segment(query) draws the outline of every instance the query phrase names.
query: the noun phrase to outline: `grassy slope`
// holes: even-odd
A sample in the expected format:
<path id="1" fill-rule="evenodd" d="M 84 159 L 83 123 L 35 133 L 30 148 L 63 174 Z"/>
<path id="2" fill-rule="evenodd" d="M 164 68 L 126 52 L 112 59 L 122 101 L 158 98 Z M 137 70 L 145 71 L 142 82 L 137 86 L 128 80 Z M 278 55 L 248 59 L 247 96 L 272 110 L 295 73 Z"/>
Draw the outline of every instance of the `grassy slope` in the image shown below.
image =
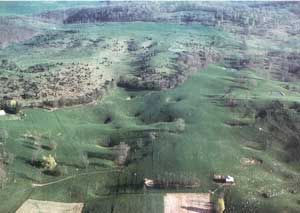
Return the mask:
<path id="1" fill-rule="evenodd" d="M 236 179 L 238 185 L 225 191 L 230 199 L 232 211 L 244 210 L 249 212 L 255 204 L 264 212 L 264 205 L 268 210 L 278 207 L 278 212 L 288 207 L 290 211 L 297 208 L 297 202 L 299 196 L 284 192 L 283 196 L 276 197 L 268 200 L 262 198 L 259 192 L 266 189 L 280 192 L 289 182 L 279 173 L 270 173 L 270 168 L 274 164 L 274 156 L 264 152 L 247 150 L 243 148 L 244 141 L 250 138 L 255 138 L 259 133 L 254 127 L 236 128 L 226 126 L 224 122 L 233 118 L 240 119 L 241 115 L 215 103 L 207 95 L 223 96 L 224 92 L 233 83 L 227 79 L 232 80 L 239 77 L 236 73 L 227 71 L 217 66 L 209 66 L 208 68 L 192 75 L 183 85 L 175 89 L 162 92 L 127 92 L 118 88 L 100 104 L 93 106 L 85 106 L 73 107 L 50 112 L 38 109 L 25 109 L 26 117 L 20 121 L 0 121 L 0 126 L 8 130 L 9 134 L 7 150 L 15 155 L 16 159 L 8 168 L 10 183 L 0 192 L 0 198 L 8 201 L 0 206 L 0 212 L 9 212 L 14 210 L 25 200 L 29 197 L 36 199 L 60 201 L 83 201 L 87 202 L 86 210 L 96 208 L 110 210 L 113 205 L 116 212 L 158 212 L 163 209 L 162 199 L 163 191 L 152 191 L 145 193 L 140 189 L 135 190 L 127 188 L 115 195 L 112 188 L 118 183 L 139 182 L 145 177 L 171 179 L 180 181 L 195 178 L 200 179 L 201 187 L 192 191 L 205 192 L 216 187 L 212 182 L 210 177 L 211 173 L 221 173 L 233 175 Z M 142 156 L 143 149 L 137 151 L 136 155 L 139 159 L 133 162 L 120 173 L 115 170 L 116 166 L 110 159 L 113 151 L 97 145 L 109 135 L 130 130 L 153 128 L 157 127 L 172 128 L 173 123 L 167 123 L 160 120 L 165 111 L 177 118 L 183 118 L 186 122 L 186 130 L 181 134 L 174 134 L 162 133 L 150 146 L 144 148 L 146 155 Z M 161 42 L 159 46 L 165 49 L 174 44 L 175 40 L 185 40 L 191 36 L 200 39 L 202 35 L 219 33 L 210 29 L 197 26 L 190 26 L 168 25 L 168 32 L 161 34 L 157 33 L 166 29 L 166 24 L 115 24 L 96 26 L 83 30 L 82 35 L 107 37 L 112 35 L 126 39 L 133 37 L 142 41 L 146 35 Z M 40 174 L 41 169 L 34 168 L 23 161 L 30 159 L 36 151 L 24 146 L 22 135 L 28 131 L 42 133 L 50 138 L 41 142 L 55 141 L 58 145 L 55 151 L 43 151 L 38 153 L 38 157 L 50 153 L 56 156 L 58 163 L 65 171 L 65 176 L 78 175 L 73 178 L 56 184 L 32 189 L 31 183 L 55 181 L 64 177 L 55 178 Z M 269 96 L 269 90 L 282 90 L 282 85 L 278 82 L 271 81 L 253 80 L 257 86 L 253 87 L 246 94 L 244 90 L 234 90 L 231 95 L 235 98 L 244 98 L 257 101 L 266 102 L 274 98 Z M 242 166 L 239 161 L 243 157 L 255 157 L 265 160 L 263 165 Z M 81 157 L 82 153 L 88 151 L 97 152 L 99 157 L 90 159 L 90 167 L 85 169 Z M 39 53 L 35 52 L 33 60 L 28 62 L 27 54 L 18 58 L 19 63 L 36 63 Z M 60 52 L 44 50 L 46 55 L 52 60 L 60 58 Z M 298 99 L 298 95 L 284 91 L 287 95 L 281 98 L 289 101 Z M 83 61 L 83 57 L 78 52 L 67 54 L 66 61 L 75 56 Z M 113 121 L 109 124 L 102 124 L 107 115 L 113 115 Z M 281 169 L 292 170 L 289 166 L 275 161 L 279 164 Z M 133 117 L 137 111 L 142 112 L 141 117 Z M 131 95 L 137 96 L 129 102 L 126 98 Z M 84 175 L 85 173 L 99 171 L 98 174 Z M 122 195 L 122 193 L 133 193 L 132 195 Z M 161 63 L 158 58 L 153 63 Z M 147 122 L 143 122 L 140 118 L 145 118 Z M 178 97 L 183 100 L 177 102 Z M 136 177 L 131 175 L 136 173 Z"/>
<path id="2" fill-rule="evenodd" d="M 215 187 L 211 180 L 209 175 L 213 173 L 221 173 L 233 175 L 237 181 L 237 186 L 233 187 L 231 196 L 240 196 L 244 199 L 253 199 L 261 205 L 270 203 L 263 201 L 258 193 L 259 189 L 266 188 L 274 190 L 281 190 L 282 185 L 287 184 L 281 176 L 268 171 L 268 164 L 272 164 L 270 156 L 262 152 L 249 151 L 242 149 L 241 142 L 243 138 L 241 131 L 250 134 L 258 134 L 254 130 L 250 131 L 228 127 L 222 122 L 240 116 L 231 112 L 226 108 L 217 106 L 203 95 L 220 95 L 229 84 L 223 77 L 233 75 L 217 67 L 212 66 L 207 69 L 196 74 L 183 85 L 174 90 L 161 93 L 153 93 L 136 98 L 131 101 L 126 100 L 127 92 L 121 91 L 116 91 L 101 104 L 96 106 L 75 107 L 51 112 L 40 110 L 26 110 L 27 117 L 21 121 L 13 121 L 2 123 L 9 131 L 10 138 L 7 149 L 16 154 L 16 161 L 9 169 L 23 175 L 16 175 L 16 183 L 10 184 L 4 192 L 6 196 L 17 186 L 28 190 L 23 193 L 18 192 L 19 203 L 29 194 L 32 198 L 46 200 L 71 201 L 88 200 L 94 197 L 108 194 L 103 185 L 115 184 L 117 174 L 110 176 L 107 172 L 94 175 L 82 176 L 53 185 L 30 190 L 30 183 L 39 181 L 43 183 L 54 179 L 47 176 L 39 174 L 39 170 L 23 163 L 23 158 L 30 159 L 34 150 L 24 147 L 20 136 L 27 131 L 34 131 L 43 132 L 49 135 L 51 139 L 57 142 L 58 146 L 56 151 L 49 151 L 57 156 L 57 160 L 60 165 L 67 164 L 68 175 L 77 174 L 93 171 L 107 171 L 114 166 L 112 162 L 98 159 L 94 162 L 105 165 L 91 167 L 83 170 L 79 155 L 85 150 L 93 149 L 100 153 L 105 151 L 100 148 L 96 148 L 97 141 L 105 135 L 114 131 L 114 126 L 129 129 L 135 129 L 140 121 L 132 116 L 132 106 L 141 105 L 153 96 L 159 96 L 159 102 L 153 105 L 167 106 L 178 117 L 184 118 L 187 124 L 186 131 L 178 135 L 170 135 L 166 134 L 159 138 L 153 145 L 153 154 L 130 165 L 128 169 L 124 174 L 133 172 L 137 173 L 139 179 L 145 177 L 158 178 L 174 178 L 180 181 L 196 177 L 200 179 L 201 187 L 195 191 L 205 192 Z M 128 200 L 136 200 L 126 195 L 118 197 L 114 204 L 116 209 L 121 208 L 126 204 L 128 209 L 140 209 L 139 204 L 133 203 Z M 265 165 L 241 166 L 240 161 L 241 157 L 258 157 L 265 160 Z M 114 120 L 109 126 L 102 124 L 101 118 L 107 110 L 115 112 Z M 156 205 L 161 205 L 162 200 L 148 193 L 137 197 L 142 203 L 149 198 Z M 283 206 L 293 207 L 297 197 L 287 194 Z M 99 205 L 110 206 L 112 200 L 104 197 Z M 235 197 L 236 205 L 244 205 L 243 201 L 237 202 L 241 197 Z M 6 203 L 7 207 L 16 205 L 16 200 Z M 279 204 L 275 197 L 271 205 Z M 174 101 L 179 97 L 185 97 L 179 102 Z M 153 111 L 152 117 L 160 116 Z M 148 105 L 143 110 L 152 110 Z M 145 209 L 144 212 L 151 212 L 151 209 Z M 6 209 L 5 205 L 1 205 L 1 209 Z M 28 182 L 28 178 L 35 179 Z M 62 136 L 56 136 L 63 132 Z M 44 151 L 41 155 L 49 152 Z M 24 175 L 28 176 L 25 180 Z"/>
<path id="3" fill-rule="evenodd" d="M 200 179 L 201 187 L 191 191 L 200 192 L 205 192 L 216 187 L 212 182 L 210 176 L 213 173 L 229 174 L 235 176 L 238 185 L 224 190 L 230 205 L 231 211 L 236 212 L 244 211 L 251 212 L 263 212 L 271 210 L 275 212 L 280 212 L 284 210 L 292 211 L 296 211 L 298 196 L 290 194 L 286 190 L 286 186 L 290 184 L 285 178 L 280 171 L 285 170 L 292 171 L 288 165 L 279 162 L 267 153 L 260 151 L 244 149 L 243 145 L 248 138 L 253 139 L 257 137 L 259 131 L 253 127 L 240 128 L 238 127 L 233 128 L 224 125 L 224 121 L 234 118 L 240 119 L 241 115 L 237 113 L 230 112 L 227 108 L 217 106 L 207 99 L 205 95 L 221 95 L 226 88 L 231 85 L 223 77 L 234 78 L 233 74 L 218 67 L 210 66 L 209 68 L 193 75 L 185 84 L 179 87 L 174 90 L 159 94 L 153 93 L 149 96 L 154 96 L 157 98 L 151 100 L 160 100 L 159 104 L 165 105 L 179 117 L 184 118 L 188 124 L 186 130 L 183 134 L 177 135 L 167 135 L 154 143 L 153 155 L 138 163 L 138 167 L 134 168 L 134 172 L 143 177 L 169 179 L 181 181 L 191 179 L 196 177 Z M 122 200 L 127 199 L 126 208 L 131 210 L 128 212 L 136 212 L 140 209 L 138 205 L 132 204 L 132 201 L 137 199 L 123 195 L 108 201 L 105 199 L 96 201 L 90 205 L 102 206 L 110 206 L 112 202 L 115 209 L 119 210 L 124 208 L 124 204 Z M 264 160 L 263 165 L 241 165 L 240 160 L 245 157 L 249 158 L 253 157 Z M 160 207 L 162 200 L 157 201 L 153 200 L 148 195 L 158 191 L 152 191 L 149 193 L 141 194 L 138 200 L 143 203 L 143 199 L 148 199 L 156 205 Z M 262 198 L 261 193 L 269 190 L 275 193 L 284 194 L 269 200 Z M 271 168 L 277 164 L 278 168 L 277 172 L 272 172 Z M 174 101 L 179 97 L 184 97 L 182 101 L 178 102 Z M 142 210 L 142 212 L 152 212 L 151 208 Z M 157 108 L 156 103 L 152 101 L 152 107 Z M 152 116 L 159 116 L 158 112 L 153 112 Z M 171 100 L 169 103 L 164 100 Z M 147 110 L 153 110 L 148 107 Z"/>

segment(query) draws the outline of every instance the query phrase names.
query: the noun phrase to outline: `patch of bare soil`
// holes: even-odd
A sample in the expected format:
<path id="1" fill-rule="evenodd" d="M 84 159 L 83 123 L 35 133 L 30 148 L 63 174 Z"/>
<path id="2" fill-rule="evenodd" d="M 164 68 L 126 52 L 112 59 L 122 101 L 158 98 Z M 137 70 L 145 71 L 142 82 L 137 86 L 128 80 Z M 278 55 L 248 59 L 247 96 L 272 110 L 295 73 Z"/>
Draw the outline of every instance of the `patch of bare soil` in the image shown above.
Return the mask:
<path id="1" fill-rule="evenodd" d="M 164 213 L 188 213 L 197 212 L 206 213 L 210 213 L 214 212 L 213 210 L 213 206 L 210 200 L 210 194 L 208 193 L 169 193 L 165 195 L 164 200 Z"/>
<path id="2" fill-rule="evenodd" d="M 68 212 L 77 213 L 81 213 L 84 204 L 82 203 L 66 203 L 60 202 L 44 201 L 28 199 L 27 201 L 23 203 L 21 207 L 15 212 L 18 213 L 64 213 Z"/>
<path id="3" fill-rule="evenodd" d="M 250 158 L 241 158 L 240 161 L 241 164 L 244 165 L 252 165 L 261 164 L 264 162 L 260 159 Z"/>

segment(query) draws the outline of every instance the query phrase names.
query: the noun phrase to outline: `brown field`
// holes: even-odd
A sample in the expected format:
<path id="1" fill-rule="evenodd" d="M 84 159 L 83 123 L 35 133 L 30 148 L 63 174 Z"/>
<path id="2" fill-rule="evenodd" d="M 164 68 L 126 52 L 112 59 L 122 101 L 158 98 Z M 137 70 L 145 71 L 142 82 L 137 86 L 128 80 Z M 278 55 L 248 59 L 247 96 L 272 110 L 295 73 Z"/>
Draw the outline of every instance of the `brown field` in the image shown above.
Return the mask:
<path id="1" fill-rule="evenodd" d="M 21 207 L 15 212 L 18 213 L 82 213 L 83 203 L 67 203 L 57 202 L 47 201 L 43 201 L 28 199 L 27 201 L 23 203 Z"/>
<path id="2" fill-rule="evenodd" d="M 165 195 L 164 200 L 164 213 L 189 213 L 194 212 L 205 213 L 209 213 L 213 212 L 213 206 L 211 202 L 210 201 L 210 195 L 207 193 L 169 193 Z"/>

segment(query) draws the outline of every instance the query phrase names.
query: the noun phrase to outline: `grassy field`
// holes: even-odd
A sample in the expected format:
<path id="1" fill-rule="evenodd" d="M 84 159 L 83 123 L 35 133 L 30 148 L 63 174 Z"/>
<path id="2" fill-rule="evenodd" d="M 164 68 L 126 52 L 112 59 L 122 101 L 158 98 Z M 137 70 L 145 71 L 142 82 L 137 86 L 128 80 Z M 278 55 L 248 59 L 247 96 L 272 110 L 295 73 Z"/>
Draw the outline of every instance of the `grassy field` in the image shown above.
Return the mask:
<path id="1" fill-rule="evenodd" d="M 254 112 L 246 113 L 251 104 L 257 107 L 270 104 L 274 99 L 289 105 L 295 102 L 300 102 L 299 93 L 285 89 L 286 83 L 273 80 L 265 80 L 250 70 L 234 71 L 218 65 L 209 65 L 208 67 L 192 74 L 183 84 L 171 90 L 159 91 L 127 91 L 121 88 L 116 88 L 99 103 L 81 106 L 77 106 L 49 111 L 42 109 L 23 109 L 24 116 L 21 120 L 7 119 L 0 119 L 0 127 L 8 132 L 8 139 L 5 145 L 5 150 L 13 156 L 6 168 L 8 180 L 0 192 L 0 199 L 7 201 L 0 204 L 0 212 L 14 212 L 26 199 L 32 199 L 65 202 L 85 202 L 84 212 L 111 212 L 163 212 L 163 195 L 167 192 L 207 192 L 218 187 L 212 180 L 211 174 L 217 173 L 234 176 L 237 185 L 230 187 L 220 187 L 217 192 L 224 191 L 228 212 L 296 212 L 299 208 L 299 162 L 287 163 L 280 157 L 286 154 L 275 137 L 272 149 L 264 149 L 264 142 L 270 138 L 269 132 L 259 131 L 260 127 L 264 128 L 263 124 L 256 121 Z M 3 57 L 16 61 L 22 66 L 54 61 L 62 61 L 69 63 L 80 61 L 98 63 L 99 58 L 111 57 L 113 40 L 123 41 L 132 38 L 142 43 L 147 36 L 158 42 L 157 47 L 161 52 L 152 60 L 153 66 L 165 66 L 176 54 L 169 50 L 177 48 L 179 44 L 191 38 L 200 45 L 206 45 L 213 36 L 218 36 L 222 43 L 229 46 L 235 42 L 231 34 L 198 25 L 159 24 L 155 23 L 114 23 L 97 25 L 76 25 L 65 28 L 56 25 L 57 31 L 75 29 L 80 31 L 74 35 L 60 34 L 51 41 L 65 43 L 74 41 L 103 38 L 103 46 L 93 47 L 82 53 L 83 45 L 79 48 L 50 47 L 42 48 L 38 45 L 28 48 L 21 44 L 13 44 L 0 52 Z M 144 178 L 149 178 L 181 182 L 195 181 L 200 183 L 199 187 L 191 189 L 153 190 L 144 190 L 141 184 Z M 43 169 L 29 163 L 33 159 L 39 160 L 50 154 L 54 156 L 62 173 L 58 178 L 43 173 Z M 114 65 L 106 69 L 116 75 L 131 72 L 131 58 L 127 52 L 119 50 Z M 131 145 L 131 157 L 128 165 L 120 167 L 116 162 L 116 150 L 106 145 L 109 143 L 118 144 L 122 142 Z M 225 123 L 233 120 L 244 121 L 250 124 L 243 126 L 231 126 Z M 52 143 L 57 145 L 54 149 L 32 146 L 33 142 L 46 145 Z M 238 101 L 238 107 L 228 107 L 223 103 L 229 100 Z M 243 159 L 255 159 L 263 163 L 243 164 Z M 148 138 L 148 132 L 156 132 L 155 139 Z M 277 96 L 279 91 L 284 92 L 285 96 Z M 264 198 L 263 193 L 271 194 L 269 198 Z M 178 119 L 184 120 L 184 124 L 179 124 Z M 171 72 L 166 66 L 163 71 Z M 32 135 L 34 139 L 25 136 Z M 297 193 L 291 192 L 293 188 Z"/>
<path id="2" fill-rule="evenodd" d="M 136 92 L 130 93 L 117 89 L 101 103 L 97 105 L 75 107 L 57 110 L 52 112 L 35 109 L 28 109 L 24 111 L 26 117 L 21 120 L 1 122 L 1 127 L 7 129 L 9 134 L 9 140 L 7 144 L 7 150 L 15 155 L 15 160 L 9 167 L 8 172 L 13 175 L 10 179 L 10 183 L 2 190 L 1 197 L 15 197 L 1 206 L 1 211 L 9 211 L 15 208 L 27 198 L 68 202 L 83 201 L 88 202 L 87 209 L 93 209 L 93 200 L 96 199 L 96 205 L 102 208 L 113 205 L 117 209 L 127 209 L 129 213 L 150 202 L 152 207 L 148 208 L 144 207 L 142 212 L 152 212 L 154 206 L 161 206 L 163 191 L 145 192 L 140 188 L 134 189 L 125 186 L 132 182 L 138 183 L 145 177 L 186 181 L 192 179 L 200 180 L 200 187 L 191 191 L 205 192 L 216 187 L 209 176 L 214 173 L 230 174 L 236 178 L 237 186 L 223 190 L 228 194 L 233 210 L 239 208 L 251 209 L 255 206 L 278 209 L 297 209 L 297 195 L 289 194 L 285 189 L 289 182 L 280 174 L 280 170 L 295 171 L 289 166 L 281 162 L 276 163 L 275 157 L 263 151 L 242 149 L 247 138 L 255 138 L 259 134 L 258 130 L 252 127 L 227 127 L 224 122 L 233 118 L 239 119 L 240 115 L 226 108 L 217 106 L 206 95 L 221 95 L 230 84 L 224 77 L 232 78 L 233 74 L 216 66 L 212 66 L 193 75 L 185 84 L 173 90 L 162 92 Z M 157 128 L 162 129 L 172 129 L 172 123 L 161 121 L 164 110 L 172 116 L 184 119 L 186 123 L 185 131 L 180 134 L 160 133 L 158 139 L 152 142 L 150 146 L 136 152 L 136 159 L 126 168 L 119 170 L 111 158 L 113 154 L 110 149 L 99 146 L 106 136 L 122 132 L 126 133 L 132 130 Z M 33 187 L 31 183 L 46 183 L 62 179 L 63 177 L 53 178 L 41 173 L 41 169 L 33 167 L 26 162 L 35 154 L 39 157 L 50 153 L 55 156 L 59 165 L 65 172 L 64 176 L 73 178 L 46 186 L 38 187 Z M 57 147 L 54 151 L 37 150 L 27 147 L 22 135 L 27 132 L 43 134 L 42 143 L 55 140 Z M 241 158 L 260 158 L 265 163 L 256 165 L 245 166 L 240 164 Z M 271 190 L 284 195 L 269 200 L 262 198 L 259 191 Z M 98 154 L 92 159 L 86 169 L 83 158 L 84 154 L 90 150 Z M 103 119 L 107 113 L 113 114 L 112 122 L 108 124 L 103 124 Z M 143 123 L 140 118 L 134 117 L 136 110 L 142 112 L 140 116 L 149 120 Z M 278 164 L 279 172 L 269 172 L 273 164 Z M 114 195 L 114 186 L 119 185 L 120 194 Z M 136 96 L 131 101 L 125 99 L 130 95 Z M 145 152 L 145 157 L 138 152 Z M 147 105 L 151 102 L 152 106 Z"/>

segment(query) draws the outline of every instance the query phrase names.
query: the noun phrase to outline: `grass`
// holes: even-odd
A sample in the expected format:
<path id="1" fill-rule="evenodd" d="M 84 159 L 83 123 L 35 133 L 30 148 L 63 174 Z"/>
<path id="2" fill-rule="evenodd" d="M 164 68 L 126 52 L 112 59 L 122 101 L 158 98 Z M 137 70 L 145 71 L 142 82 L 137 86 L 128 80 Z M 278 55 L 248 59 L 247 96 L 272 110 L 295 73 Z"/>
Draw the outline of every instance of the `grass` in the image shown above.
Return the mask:
<path id="1" fill-rule="evenodd" d="M 220 97 L 243 100 L 246 105 L 251 101 L 259 105 L 267 104 L 276 99 L 289 103 L 299 100 L 299 94 L 285 89 L 283 83 L 271 80 L 267 81 L 249 71 L 233 72 L 215 64 L 193 74 L 185 83 L 175 89 L 163 91 L 126 91 L 117 87 L 99 104 L 72 107 L 50 111 L 39 109 L 23 109 L 26 116 L 21 120 L 0 120 L 0 127 L 8 131 L 9 137 L 6 147 L 7 151 L 14 154 L 16 160 L 7 166 L 9 180 L 0 193 L 0 199 L 7 201 L 0 205 L 0 212 L 14 212 L 27 198 L 65 202 L 85 202 L 85 212 L 96 212 L 100 209 L 107 213 L 113 208 L 115 212 L 163 212 L 163 195 L 170 190 L 155 190 L 143 191 L 141 184 L 144 177 L 165 180 L 184 181 L 195 179 L 200 180 L 200 187 L 193 189 L 179 189 L 171 191 L 207 192 L 217 187 L 210 177 L 214 173 L 233 175 L 236 180 L 236 186 L 219 189 L 225 191 L 226 204 L 231 212 L 281 212 L 285 210 L 292 212 L 299 208 L 299 195 L 288 190 L 295 181 L 284 176 L 287 172 L 300 176 L 294 166 L 281 161 L 276 150 L 252 149 L 245 149 L 245 144 L 256 144 L 268 136 L 258 131 L 255 125 L 243 127 L 231 127 L 223 123 L 229 120 L 246 120 L 253 124 L 255 116 L 243 118 L 241 111 L 220 105 Z M 133 38 L 141 42 L 150 36 L 155 41 L 159 41 L 157 48 L 165 50 L 178 43 L 183 43 L 191 37 L 205 44 L 215 35 L 220 36 L 223 43 L 229 46 L 235 44 L 232 35 L 206 27 L 195 25 L 188 25 L 148 23 L 113 23 L 100 25 L 70 25 L 67 29 L 79 29 L 79 33 L 74 36 L 78 39 L 96 38 L 103 37 L 105 44 L 111 45 L 113 39 L 125 40 Z M 111 50 L 99 46 L 84 52 L 80 49 L 34 47 L 28 50 L 19 44 L 14 44 L 0 53 L 14 59 L 24 66 L 50 61 L 62 61 L 69 63 L 76 60 L 97 63 L 97 58 L 109 55 Z M 63 173 L 62 177 L 54 177 L 43 174 L 41 169 L 25 163 L 35 155 L 38 159 L 52 153 Z M 132 155 L 128 165 L 120 169 L 115 162 L 115 151 L 105 145 L 108 141 L 115 143 L 126 142 L 132 146 Z M 39 142 L 44 143 L 54 142 L 58 145 L 55 150 L 33 149 L 27 146 L 23 136 L 26 132 L 37 133 L 43 136 Z M 120 53 L 119 61 L 109 69 L 117 74 L 131 72 L 127 53 Z M 174 54 L 162 52 L 160 57 L 155 57 L 152 62 L 155 66 L 171 59 Z M 264 164 L 241 165 L 240 159 L 253 157 L 262 160 Z M 176 132 L 176 119 L 180 118 L 184 120 L 186 126 L 184 132 Z M 262 193 L 271 191 L 279 195 L 269 199 L 263 198 Z M 270 91 L 283 91 L 285 96 L 276 97 L 270 96 Z M 155 131 L 157 135 L 154 141 L 148 138 L 147 131 Z M 234 82 L 246 76 L 252 79 L 243 84 Z M 39 187 L 33 187 L 31 183 L 46 184 L 51 182 L 55 183 Z M 73 41 L 71 35 L 57 40 Z M 229 94 L 225 94 L 229 87 L 234 89 Z M 246 86 L 247 90 L 233 86 Z M 110 122 L 104 122 L 110 116 Z"/>
<path id="2" fill-rule="evenodd" d="M 167 126 L 171 124 L 159 121 L 160 113 L 158 109 L 167 109 L 175 117 L 183 118 L 187 126 L 185 131 L 180 134 L 161 133 L 151 146 L 152 153 L 133 162 L 126 169 L 120 173 L 119 181 L 130 182 L 129 174 L 136 173 L 138 182 L 144 177 L 166 179 L 174 178 L 180 181 L 196 177 L 200 179 L 201 187 L 194 190 L 201 192 L 206 192 L 216 186 L 212 183 L 210 175 L 214 173 L 230 174 L 236 178 L 237 186 L 227 190 L 232 197 L 233 208 L 244 203 L 240 196 L 244 199 L 253 199 L 261 205 L 268 205 L 269 201 L 265 201 L 258 192 L 266 188 L 278 192 L 287 183 L 280 175 L 268 172 L 268 166 L 274 164 L 274 159 L 263 152 L 257 153 L 243 149 L 241 142 L 243 139 L 241 131 L 250 134 L 258 134 L 253 130 L 247 131 L 226 126 L 223 121 L 239 116 L 227 109 L 216 105 L 206 98 L 206 95 L 219 95 L 231 84 L 223 79 L 224 75 L 230 77 L 231 73 L 216 66 L 212 66 L 195 74 L 183 85 L 173 90 L 162 92 L 142 93 L 134 99 L 127 101 L 126 97 L 132 94 L 121 90 L 117 90 L 101 104 L 94 106 L 82 106 L 63 109 L 52 112 L 35 109 L 24 110 L 27 116 L 22 120 L 7 122 L 0 124 L 8 130 L 10 139 L 6 148 L 16 156 L 15 163 L 9 166 L 12 173 L 20 173 L 28 178 L 16 177 L 17 183 L 10 183 L 2 196 L 6 195 L 16 185 L 27 188 L 27 193 L 24 192 L 24 200 L 30 191 L 30 198 L 36 199 L 60 201 L 88 201 L 88 208 L 93 208 L 93 199 L 99 197 L 101 206 L 105 207 L 114 201 L 115 208 L 129 208 L 140 209 L 139 205 L 144 205 L 145 199 L 153 200 L 153 205 L 160 206 L 161 200 L 147 193 L 143 195 L 119 195 L 115 198 L 110 198 L 111 191 L 104 191 L 109 185 L 114 186 L 118 180 L 117 176 L 111 177 L 110 172 L 117 174 L 113 161 L 103 159 L 110 151 L 106 148 L 97 146 L 99 138 L 121 130 L 133 130 L 141 127 L 149 129 L 152 124 L 143 123 L 137 118 L 132 115 L 131 106 L 139 106 L 151 114 L 151 120 Z M 29 131 L 36 131 L 46 135 L 57 144 L 57 149 L 53 151 L 42 150 L 41 154 L 52 153 L 56 158 L 59 165 L 63 165 L 68 171 L 64 176 L 75 175 L 79 176 L 63 182 L 36 189 L 30 188 L 30 183 L 44 183 L 63 178 L 53 178 L 39 173 L 37 169 L 25 163 L 23 159 L 30 159 L 34 151 L 22 145 L 21 135 Z M 95 164 L 87 169 L 83 168 L 79 157 L 83 151 L 92 150 L 100 155 L 93 160 Z M 256 165 L 245 167 L 241 166 L 240 161 L 241 157 L 258 157 L 264 161 L 264 166 Z M 103 124 L 101 117 L 108 111 L 114 113 L 114 118 L 110 124 Z M 84 176 L 79 175 L 85 171 L 107 171 L 100 174 Z M 290 197 L 288 204 L 290 209 L 294 205 L 294 195 L 285 195 Z M 136 196 L 143 204 L 131 203 L 132 196 Z M 175 100 L 179 96 L 185 98 L 178 102 L 170 102 L 166 100 Z M 144 208 L 144 212 L 151 212 L 151 208 Z M 5 204 L 9 206 L 14 206 L 16 202 L 14 202 Z M 90 183 L 99 187 L 86 186 Z M 151 107 L 147 104 L 150 99 L 152 103 Z M 157 192 L 161 197 L 164 192 Z M 287 167 L 282 164 L 282 168 Z"/>

